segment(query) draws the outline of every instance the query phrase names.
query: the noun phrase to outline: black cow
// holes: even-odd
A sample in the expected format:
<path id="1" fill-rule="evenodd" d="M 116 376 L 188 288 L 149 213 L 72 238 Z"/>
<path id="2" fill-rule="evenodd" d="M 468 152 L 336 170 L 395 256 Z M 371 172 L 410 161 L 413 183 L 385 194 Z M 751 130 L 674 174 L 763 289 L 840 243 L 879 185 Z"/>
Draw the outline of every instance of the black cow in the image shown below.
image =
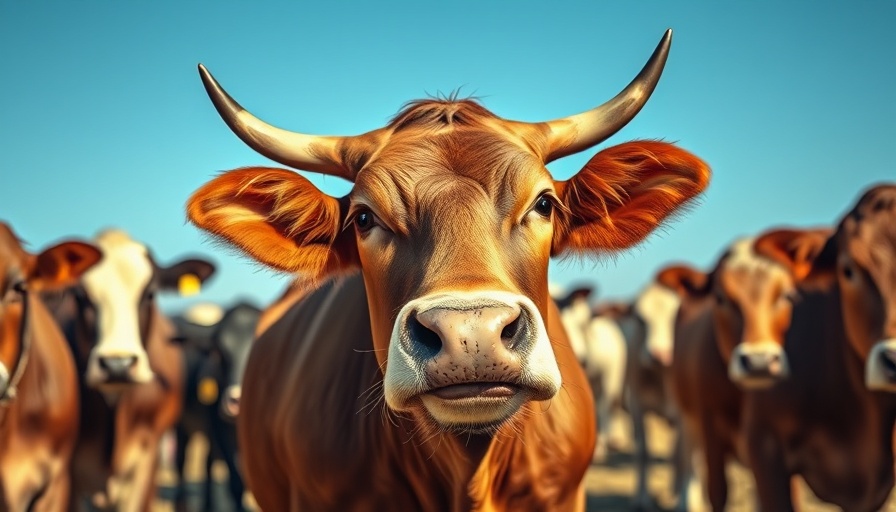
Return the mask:
<path id="1" fill-rule="evenodd" d="M 240 302 L 224 312 L 220 307 L 207 304 L 195 306 L 183 314 L 173 318 L 179 340 L 183 344 L 186 364 L 186 382 L 182 417 L 176 429 L 177 443 L 176 461 L 180 482 L 175 498 L 177 510 L 186 510 L 186 497 L 183 485 L 187 443 L 193 435 L 200 432 L 207 436 L 209 445 L 206 467 L 207 478 L 203 486 L 204 510 L 221 509 L 213 506 L 211 469 L 214 460 L 222 460 L 227 464 L 229 475 L 229 490 L 236 510 L 243 511 L 242 499 L 245 487 L 236 463 L 237 446 L 234 420 L 239 411 L 240 386 L 245 365 L 261 311 L 248 303 Z"/>

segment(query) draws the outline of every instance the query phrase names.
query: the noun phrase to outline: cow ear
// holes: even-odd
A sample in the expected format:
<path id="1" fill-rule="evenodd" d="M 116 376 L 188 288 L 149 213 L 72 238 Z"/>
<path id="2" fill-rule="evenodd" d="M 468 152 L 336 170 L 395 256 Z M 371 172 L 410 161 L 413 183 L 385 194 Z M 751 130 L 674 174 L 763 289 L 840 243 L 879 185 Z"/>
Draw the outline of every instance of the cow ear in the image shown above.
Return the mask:
<path id="1" fill-rule="evenodd" d="M 674 265 L 665 268 L 659 272 L 656 279 L 658 283 L 674 291 L 681 297 L 702 297 L 709 293 L 710 285 L 710 279 L 709 275 L 686 265 Z"/>
<path id="2" fill-rule="evenodd" d="M 799 282 L 819 282 L 833 278 L 836 264 L 836 251 L 835 242 L 832 229 L 827 228 L 802 230 L 794 229 L 778 229 L 767 232 L 757 238 L 754 244 L 754 251 L 758 254 L 779 263 L 789 270 L 794 279 Z"/>
<path id="3" fill-rule="evenodd" d="M 357 256 L 351 231 L 341 229 L 345 216 L 347 203 L 322 193 L 309 181 L 296 173 L 287 170 L 267 168 L 245 168 L 224 173 L 199 189 L 187 203 L 188 218 L 197 226 L 240 250 L 255 260 L 275 269 L 301 275 L 300 278 L 314 280 L 343 269 L 356 265 Z"/>
<path id="4" fill-rule="evenodd" d="M 85 272 L 102 259 L 102 252 L 97 248 L 87 243 L 75 241 L 70 241 L 58 244 L 43 251 L 34 259 L 34 265 L 27 280 L 29 287 L 38 290 L 56 290 L 75 284 Z"/>
<path id="5" fill-rule="evenodd" d="M 674 212 L 691 201 L 707 187 L 711 173 L 709 167 L 694 155 L 671 144 L 654 141 L 635 141 L 608 148 L 596 154 L 581 171 L 567 181 L 556 183 L 558 194 L 569 211 L 558 214 L 552 251 L 555 255 L 565 251 L 617 250 L 632 246 L 640 242 Z"/>
<path id="6" fill-rule="evenodd" d="M 176 291 L 185 296 L 196 294 L 200 291 L 202 284 L 214 274 L 216 269 L 215 264 L 203 259 L 186 259 L 173 264 L 166 268 L 160 268 L 157 270 L 160 288 L 165 291 Z"/>

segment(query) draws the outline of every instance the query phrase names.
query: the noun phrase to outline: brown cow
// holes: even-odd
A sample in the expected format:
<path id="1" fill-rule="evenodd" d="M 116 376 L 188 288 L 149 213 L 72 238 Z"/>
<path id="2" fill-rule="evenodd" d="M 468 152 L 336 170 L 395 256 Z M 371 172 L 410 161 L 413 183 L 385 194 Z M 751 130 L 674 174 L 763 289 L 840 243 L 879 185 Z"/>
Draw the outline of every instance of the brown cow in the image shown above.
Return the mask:
<path id="1" fill-rule="evenodd" d="M 215 270 L 211 264 L 200 260 L 186 260 L 167 268 L 157 267 L 146 247 L 120 230 L 108 230 L 94 240 L 103 253 L 103 261 L 84 274 L 79 284 L 57 299 L 53 312 L 69 339 L 79 371 L 81 396 L 80 433 L 73 461 L 73 489 L 71 510 L 82 510 L 86 504 L 106 510 L 135 511 L 148 510 L 154 494 L 159 439 L 163 433 L 174 425 L 181 411 L 184 364 L 180 348 L 170 341 L 174 336 L 173 326 L 157 309 L 154 296 L 157 291 L 176 290 L 183 275 L 203 281 Z"/>
<path id="2" fill-rule="evenodd" d="M 658 274 L 657 281 L 678 293 L 681 299 L 675 323 L 671 366 L 668 374 L 669 386 L 678 409 L 681 428 L 677 464 L 679 468 L 679 497 L 678 510 L 690 510 L 694 503 L 701 504 L 707 496 L 713 511 L 724 511 L 728 489 L 725 474 L 725 461 L 731 458 L 742 459 L 743 449 L 739 434 L 741 403 L 741 392 L 728 377 L 727 366 L 719 351 L 714 326 L 713 310 L 715 305 L 713 297 L 708 291 L 717 273 L 706 274 L 687 266 L 673 265 L 664 269 Z M 716 265 L 717 270 L 724 267 L 725 255 Z M 700 478 L 694 478 L 695 471 Z"/>
<path id="3" fill-rule="evenodd" d="M 0 222 L 0 342 L 0 493 L 0 509 L 12 511 L 61 511 L 67 506 L 70 491 L 69 474 L 71 458 L 77 437 L 78 419 L 77 378 L 73 359 L 63 336 L 40 297 L 39 291 L 60 288 L 71 284 L 102 257 L 96 248 L 82 242 L 66 242 L 52 247 L 35 256 L 26 252 L 9 226 Z"/>
<path id="4" fill-rule="evenodd" d="M 727 368 L 728 377 L 740 388 L 739 411 L 733 407 L 738 401 L 733 393 L 708 416 L 726 428 L 716 430 L 716 437 L 728 442 L 723 447 L 738 454 L 755 475 L 759 502 L 764 510 L 793 510 L 792 477 L 799 474 L 818 497 L 851 511 L 879 510 L 893 486 L 892 432 L 896 413 L 891 398 L 870 392 L 864 387 L 862 362 L 850 351 L 840 314 L 840 293 L 830 278 L 823 286 L 802 281 L 810 270 L 812 261 L 826 243 L 830 229 L 801 231 L 777 230 L 762 235 L 755 241 L 745 240 L 735 244 L 703 286 L 695 286 L 691 292 L 711 301 L 712 330 L 723 366 L 713 364 L 715 379 L 702 389 L 721 389 L 719 368 Z M 707 468 L 710 499 L 715 510 L 723 508 L 725 493 L 724 479 L 714 479 L 717 469 Z M 704 446 L 707 464 L 723 462 L 710 446 Z M 716 400 L 717 391 L 699 398 Z M 740 426 L 733 423 L 738 411 Z"/>
<path id="5" fill-rule="evenodd" d="M 806 282 L 831 287 L 835 279 L 841 297 L 842 315 L 848 341 L 855 352 L 865 363 L 865 381 L 869 389 L 896 392 L 896 184 L 881 184 L 868 189 L 856 204 L 840 221 L 834 234 L 815 259 L 805 257 L 794 264 L 791 250 L 784 250 L 807 235 L 802 230 L 782 231 L 768 238 L 757 250 L 788 265 L 797 265 L 794 271 L 807 275 Z"/>
<path id="6" fill-rule="evenodd" d="M 188 216 L 196 224 L 270 267 L 299 274 L 310 283 L 361 270 L 359 275 L 331 280 L 301 301 L 256 341 L 245 375 L 239 427 L 249 485 L 263 510 L 580 510 L 585 506 L 582 481 L 594 447 L 593 405 L 587 382 L 566 339 L 548 292 L 548 257 L 562 253 L 621 249 L 639 242 L 672 212 L 706 188 L 710 169 L 698 158 L 668 143 L 639 141 L 602 150 L 570 181 L 553 181 L 544 163 L 591 147 L 617 131 L 639 111 L 654 88 L 667 55 L 671 34 L 666 35 L 637 79 L 610 103 L 582 114 L 542 124 L 502 120 L 472 100 L 425 100 L 411 103 L 385 127 L 356 137 L 317 137 L 278 130 L 251 115 L 226 94 L 203 67 L 199 70 L 214 104 L 229 126 L 249 145 L 272 159 L 297 168 L 341 176 L 355 183 L 350 195 L 339 199 L 325 195 L 298 174 L 280 169 L 252 168 L 228 172 L 202 187 L 188 202 Z"/>

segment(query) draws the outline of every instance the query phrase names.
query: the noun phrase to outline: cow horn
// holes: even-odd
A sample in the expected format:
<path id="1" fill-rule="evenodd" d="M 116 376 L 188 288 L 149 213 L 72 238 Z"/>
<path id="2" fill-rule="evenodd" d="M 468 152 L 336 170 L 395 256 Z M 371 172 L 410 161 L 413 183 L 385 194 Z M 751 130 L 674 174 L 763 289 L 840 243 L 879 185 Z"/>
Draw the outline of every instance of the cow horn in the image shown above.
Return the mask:
<path id="1" fill-rule="evenodd" d="M 654 90 L 662 73 L 671 44 L 672 29 L 668 29 L 648 61 L 637 76 L 622 91 L 609 101 L 591 110 L 568 117 L 547 122 L 549 129 L 547 152 L 544 162 L 549 162 L 568 155 L 573 154 L 593 146 L 609 138 L 632 120 L 645 104 Z"/>
<path id="2" fill-rule="evenodd" d="M 261 154 L 275 161 L 294 168 L 342 177 L 350 181 L 354 181 L 354 172 L 343 165 L 339 156 L 339 146 L 344 137 L 310 135 L 284 130 L 271 125 L 259 119 L 246 110 L 227 93 L 203 65 L 199 64 L 199 73 L 205 88 L 217 111 L 234 133 L 248 145 Z"/>

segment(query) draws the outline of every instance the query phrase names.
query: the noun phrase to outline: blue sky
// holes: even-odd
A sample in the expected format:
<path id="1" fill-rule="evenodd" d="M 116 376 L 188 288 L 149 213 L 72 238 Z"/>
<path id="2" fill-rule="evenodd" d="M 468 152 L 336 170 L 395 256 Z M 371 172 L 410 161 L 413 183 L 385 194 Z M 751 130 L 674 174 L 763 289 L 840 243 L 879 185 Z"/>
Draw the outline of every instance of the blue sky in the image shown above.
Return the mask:
<path id="1" fill-rule="evenodd" d="M 220 170 L 271 163 L 241 143 L 218 118 L 199 81 L 195 65 L 202 61 L 243 105 L 272 124 L 308 133 L 357 134 L 381 126 L 407 100 L 456 89 L 479 96 L 490 110 L 504 117 L 536 122 L 580 112 L 609 99 L 637 73 L 668 26 L 675 30 L 670 58 L 655 94 L 635 120 L 601 147 L 637 138 L 665 138 L 693 151 L 713 166 L 714 178 L 700 205 L 639 247 L 613 258 L 552 264 L 552 279 L 564 284 L 596 280 L 604 296 L 630 297 L 667 261 L 686 261 L 705 267 L 732 238 L 776 225 L 819 225 L 833 222 L 871 183 L 896 179 L 892 154 L 896 136 L 896 47 L 893 43 L 896 2 L 689 2 L 431 2 L 261 2 L 194 0 L 184 2 L 0 1 L 0 141 L 0 213 L 34 249 L 70 236 L 91 237 L 101 228 L 118 225 L 150 245 L 163 265 L 187 254 L 209 254 L 220 266 L 201 298 L 228 303 L 239 295 L 264 303 L 278 295 L 286 280 L 212 244 L 185 220 L 183 204 L 191 193 Z M 565 179 L 579 169 L 596 149 L 550 164 L 555 177 Z M 337 178 L 306 174 L 327 193 L 344 195 L 349 185 Z M 167 300 L 166 307 L 178 308 L 184 300 Z"/>

